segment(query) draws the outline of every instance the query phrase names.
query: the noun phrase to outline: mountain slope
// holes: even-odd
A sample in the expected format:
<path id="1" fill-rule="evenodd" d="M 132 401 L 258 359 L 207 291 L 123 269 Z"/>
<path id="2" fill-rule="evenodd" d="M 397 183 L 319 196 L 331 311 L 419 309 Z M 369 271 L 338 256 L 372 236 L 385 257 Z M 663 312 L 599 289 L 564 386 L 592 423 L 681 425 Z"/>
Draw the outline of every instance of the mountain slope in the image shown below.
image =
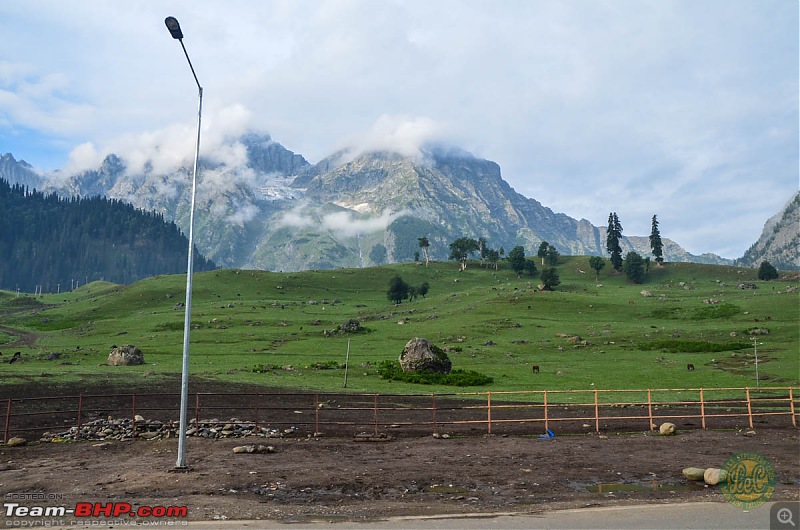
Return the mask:
<path id="1" fill-rule="evenodd" d="M 65 291 L 74 279 L 79 283 L 102 280 L 118 283 L 130 283 L 153 275 L 185 272 L 188 242 L 174 223 L 166 223 L 161 215 L 140 211 L 125 203 L 98 197 L 63 199 L 55 195 L 29 191 L 19 184 L 11 185 L 0 178 L 0 257 L 0 288 L 34 291 L 38 285 L 45 292 Z M 198 253 L 195 257 L 195 270 L 212 270 L 216 266 Z"/>
<path id="2" fill-rule="evenodd" d="M 343 150 L 312 166 L 302 156 L 289 151 L 267 135 L 249 134 L 235 140 L 232 151 L 243 154 L 241 163 L 228 164 L 201 158 L 197 189 L 195 241 L 199 249 L 221 266 L 287 271 L 367 266 L 387 262 L 411 261 L 420 250 L 417 238 L 428 237 L 432 259 L 447 260 L 450 243 L 460 237 L 485 238 L 491 248 L 508 250 L 520 244 L 530 254 L 535 253 L 542 241 L 550 242 L 563 254 L 604 255 L 605 229 L 551 210 L 537 201 L 518 194 L 502 177 L 500 167 L 494 162 L 477 158 L 463 150 L 430 146 L 414 157 L 387 152 L 364 153 L 354 156 Z M 130 171 L 123 160 L 110 154 L 98 169 L 43 183 L 45 190 L 68 196 L 102 195 L 128 202 L 143 210 L 154 211 L 188 230 L 191 172 L 187 166 L 166 174 L 147 164 L 142 170 Z M 728 262 L 714 255 L 695 257 L 666 239 L 664 257 L 668 261 Z M 623 250 L 636 250 L 644 256 L 651 254 L 646 237 L 622 239 Z"/>
<path id="3" fill-rule="evenodd" d="M 774 267 L 784 270 L 796 270 L 800 269 L 800 221 L 800 192 L 798 191 L 781 212 L 772 217 L 766 222 L 760 238 L 736 261 L 737 265 L 749 267 L 758 267 L 762 261 L 769 261 Z"/>

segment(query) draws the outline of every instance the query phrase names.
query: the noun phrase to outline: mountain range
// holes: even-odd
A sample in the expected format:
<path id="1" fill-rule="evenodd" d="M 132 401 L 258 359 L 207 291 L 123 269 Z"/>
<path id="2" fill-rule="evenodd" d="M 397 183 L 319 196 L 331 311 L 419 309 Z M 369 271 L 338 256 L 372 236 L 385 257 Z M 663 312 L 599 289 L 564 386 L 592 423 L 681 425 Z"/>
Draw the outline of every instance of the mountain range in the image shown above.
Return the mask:
<path id="1" fill-rule="evenodd" d="M 288 271 L 368 266 L 388 262 L 411 261 L 419 250 L 418 237 L 428 237 L 430 259 L 445 260 L 449 257 L 449 243 L 460 237 L 484 238 L 494 248 L 510 249 L 521 244 L 528 254 L 535 253 L 543 240 L 552 244 L 563 254 L 604 255 L 606 230 L 584 219 L 576 220 L 519 194 L 503 180 L 499 165 L 456 148 L 429 145 L 413 157 L 391 152 L 338 152 L 313 165 L 266 135 L 252 133 L 238 139 L 246 154 L 244 163 L 232 165 L 201 158 L 196 203 L 195 242 L 200 251 L 222 267 Z M 191 174 L 188 166 L 171 173 L 156 171 L 150 163 L 137 170 L 129 169 L 124 159 L 109 154 L 98 169 L 49 178 L 8 154 L 0 157 L 0 177 L 29 187 L 66 196 L 104 196 L 124 201 L 142 209 L 159 213 L 184 229 L 188 228 Z M 712 254 L 692 255 L 664 236 L 664 260 L 727 264 L 734 262 Z M 633 249 L 644 256 L 650 256 L 649 237 L 622 237 L 623 253 Z"/>

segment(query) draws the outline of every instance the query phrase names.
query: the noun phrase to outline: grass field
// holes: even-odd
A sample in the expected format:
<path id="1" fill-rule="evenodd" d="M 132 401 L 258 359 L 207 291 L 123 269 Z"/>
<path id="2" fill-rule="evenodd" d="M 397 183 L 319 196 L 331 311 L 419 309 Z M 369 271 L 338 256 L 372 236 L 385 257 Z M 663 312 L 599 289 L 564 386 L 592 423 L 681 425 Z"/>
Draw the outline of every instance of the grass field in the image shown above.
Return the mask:
<path id="1" fill-rule="evenodd" d="M 636 285 L 605 267 L 597 283 L 586 257 L 563 257 L 558 268 L 562 283 L 552 292 L 537 292 L 538 277 L 517 276 L 506 267 L 497 272 L 473 264 L 461 273 L 455 263 L 401 264 L 374 268 L 282 273 L 222 270 L 194 275 L 190 369 L 191 377 L 262 384 L 266 387 L 343 391 L 345 354 L 350 346 L 347 391 L 394 393 L 590 389 L 755 387 L 754 339 L 757 347 L 760 386 L 784 386 L 800 384 L 799 277 L 768 282 L 756 281 L 756 270 L 698 264 L 672 263 L 650 269 L 645 284 Z M 123 391 L 126 384 L 149 382 L 156 387 L 163 376 L 181 373 L 184 311 L 175 305 L 184 301 L 185 275 L 155 277 L 127 286 L 96 282 L 67 293 L 38 296 L 0 292 L 0 360 L 7 360 L 10 353 L 21 350 L 24 363 L 0 363 L 0 386 L 33 381 L 52 383 L 90 379 L 115 381 Z M 454 368 L 477 371 L 495 379 L 489 386 L 457 388 L 385 381 L 376 374 L 378 362 L 397 359 L 408 339 L 424 336 L 448 352 Z M 394 306 L 386 297 L 389 279 L 398 274 L 410 285 L 431 284 L 428 296 Z M 104 366 L 112 345 L 134 344 L 143 351 L 146 365 L 130 367 Z M 351 318 L 359 320 L 366 332 L 324 334 Z M 741 282 L 755 283 L 757 289 L 739 289 Z M 532 374 L 531 365 L 539 365 L 540 373 Z"/>

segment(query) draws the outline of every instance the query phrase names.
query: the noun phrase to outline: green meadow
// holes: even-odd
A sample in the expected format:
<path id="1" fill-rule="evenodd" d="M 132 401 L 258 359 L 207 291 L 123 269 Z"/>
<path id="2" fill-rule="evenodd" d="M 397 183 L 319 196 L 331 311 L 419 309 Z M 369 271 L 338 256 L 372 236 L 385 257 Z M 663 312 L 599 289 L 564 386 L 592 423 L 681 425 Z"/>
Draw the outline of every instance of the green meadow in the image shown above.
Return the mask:
<path id="1" fill-rule="evenodd" d="M 756 387 L 755 352 L 758 355 L 759 386 L 797 386 L 800 382 L 799 278 L 757 281 L 757 270 L 676 262 L 650 268 L 644 284 L 635 285 L 606 265 L 597 282 L 586 257 L 562 257 L 558 268 L 561 284 L 552 292 L 537 291 L 538 276 L 518 276 L 503 262 L 498 272 L 474 262 L 462 273 L 455 262 L 401 264 L 371 268 L 282 273 L 240 270 L 221 270 L 195 274 L 192 313 L 190 383 L 199 379 L 328 392 L 433 393 L 586 389 L 701 388 Z M 62 383 L 108 381 L 123 393 L 127 385 L 150 385 L 155 391 L 178 392 L 173 383 L 181 370 L 184 313 L 185 275 L 153 277 L 128 286 L 94 282 L 67 293 L 37 296 L 0 291 L 0 386 L 33 382 L 55 388 Z M 408 339 L 424 336 L 447 352 L 455 369 L 476 371 L 494 379 L 489 385 L 464 387 L 414 384 L 381 379 L 376 371 L 381 361 L 396 361 Z M 386 298 L 389 280 L 397 274 L 414 287 L 429 282 L 428 296 L 395 305 Z M 113 345 L 133 344 L 143 351 L 146 365 L 114 368 L 105 364 Z M 353 334 L 336 331 L 347 319 L 358 319 L 364 330 Z M 6 363 L 15 350 L 22 353 L 22 362 Z M 741 283 L 753 283 L 756 289 L 739 289 Z M 343 388 L 348 349 L 347 387 Z"/>

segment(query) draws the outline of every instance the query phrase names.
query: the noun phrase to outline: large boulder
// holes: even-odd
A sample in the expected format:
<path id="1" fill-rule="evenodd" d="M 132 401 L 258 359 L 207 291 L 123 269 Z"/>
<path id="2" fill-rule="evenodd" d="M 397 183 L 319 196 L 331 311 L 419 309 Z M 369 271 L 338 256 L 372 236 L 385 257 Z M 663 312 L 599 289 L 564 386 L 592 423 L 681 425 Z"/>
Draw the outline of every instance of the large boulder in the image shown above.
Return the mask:
<path id="1" fill-rule="evenodd" d="M 108 365 L 113 366 L 125 366 L 140 365 L 144 364 L 144 358 L 140 349 L 132 345 L 122 345 L 124 346 L 114 347 L 110 353 L 108 359 Z"/>
<path id="2" fill-rule="evenodd" d="M 714 468 L 707 468 L 704 473 L 704 480 L 706 484 L 711 485 L 718 485 L 719 483 L 723 483 L 727 481 L 727 471 L 722 469 Z"/>
<path id="3" fill-rule="evenodd" d="M 684 477 L 692 481 L 704 481 L 705 471 L 707 471 L 703 468 L 689 467 L 682 470 L 682 474 L 683 472 Z"/>
<path id="4" fill-rule="evenodd" d="M 444 351 L 425 338 L 415 338 L 408 341 L 399 358 L 399 362 L 404 372 L 424 372 L 441 373 L 445 374 L 450 373 L 453 365 Z"/>

